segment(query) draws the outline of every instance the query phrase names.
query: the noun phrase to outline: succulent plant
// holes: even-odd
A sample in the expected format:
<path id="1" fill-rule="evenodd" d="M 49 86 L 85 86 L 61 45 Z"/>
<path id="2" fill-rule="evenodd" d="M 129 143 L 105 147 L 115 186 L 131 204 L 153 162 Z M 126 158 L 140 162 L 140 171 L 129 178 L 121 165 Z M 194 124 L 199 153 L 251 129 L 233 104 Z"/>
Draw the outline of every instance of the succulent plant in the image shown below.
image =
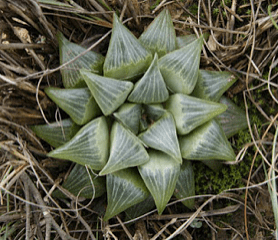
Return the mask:
<path id="1" fill-rule="evenodd" d="M 135 213 L 127 208 L 136 209 L 137 205 L 151 207 L 155 204 L 160 215 L 173 195 L 179 199 L 194 195 L 194 174 L 190 160 L 198 160 L 209 163 L 220 161 L 234 161 L 236 157 L 226 135 L 231 136 L 239 129 L 246 127 L 246 120 L 243 113 L 232 103 L 224 100 L 219 102 L 222 95 L 236 80 L 231 73 L 203 70 L 199 69 L 203 38 L 189 37 L 191 38 L 177 37 L 169 12 L 165 8 L 138 39 L 123 25 L 115 13 L 111 38 L 106 58 L 95 52 L 87 52 L 61 70 L 64 88 L 49 87 L 45 89 L 46 94 L 62 109 L 69 115 L 70 119 L 64 120 L 59 124 L 33 126 L 34 133 L 56 148 L 47 154 L 50 157 L 69 160 L 77 163 L 62 187 L 74 194 L 85 198 L 101 196 L 106 190 L 108 202 L 104 220 L 107 220 L 119 213 L 126 210 L 129 216 Z M 61 65 L 86 50 L 84 48 L 68 41 L 62 34 L 58 33 Z M 188 208 L 194 208 L 194 199 L 181 201 Z M 96 175 L 88 174 L 85 166 L 94 171 Z M 56 190 L 53 194 L 58 197 L 65 196 Z"/>

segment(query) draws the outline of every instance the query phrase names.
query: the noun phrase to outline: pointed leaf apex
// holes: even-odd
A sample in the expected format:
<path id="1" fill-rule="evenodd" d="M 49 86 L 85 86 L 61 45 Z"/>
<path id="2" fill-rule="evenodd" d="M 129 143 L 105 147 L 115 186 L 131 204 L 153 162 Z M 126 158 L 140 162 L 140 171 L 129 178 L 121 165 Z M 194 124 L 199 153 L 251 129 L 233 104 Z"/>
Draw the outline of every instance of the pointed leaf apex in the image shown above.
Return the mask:
<path id="1" fill-rule="evenodd" d="M 150 64 L 152 60 L 152 56 L 151 52 L 146 49 L 139 41 L 120 21 L 116 14 L 114 14 L 113 28 L 109 46 L 103 68 L 104 72 L 104 76 L 111 77 L 122 80 L 131 80 L 142 75 L 146 71 Z"/>
<path id="2" fill-rule="evenodd" d="M 175 31 L 171 17 L 170 13 L 169 13 L 168 9 L 164 9 L 153 21 L 149 26 L 145 32 L 141 35 L 139 39 L 141 43 L 153 53 L 157 52 L 159 57 L 161 57 L 170 52 L 176 49 L 176 36 Z"/>
<path id="3" fill-rule="evenodd" d="M 182 48 L 167 54 L 159 59 L 159 65 L 161 73 L 169 89 L 174 92 L 186 94 L 190 94 L 193 90 L 196 84 L 198 78 L 199 70 L 200 59 L 202 47 L 203 39 L 201 36 L 200 38 L 194 41 L 188 45 Z"/>
<path id="4" fill-rule="evenodd" d="M 156 103 L 160 103 L 165 101 L 168 99 L 169 95 L 167 88 L 158 66 L 158 57 L 156 53 L 155 54 L 154 58 L 150 66 L 142 78 L 136 83 L 134 88 L 129 97 L 128 98 L 129 101 L 139 103 L 149 104 Z"/>

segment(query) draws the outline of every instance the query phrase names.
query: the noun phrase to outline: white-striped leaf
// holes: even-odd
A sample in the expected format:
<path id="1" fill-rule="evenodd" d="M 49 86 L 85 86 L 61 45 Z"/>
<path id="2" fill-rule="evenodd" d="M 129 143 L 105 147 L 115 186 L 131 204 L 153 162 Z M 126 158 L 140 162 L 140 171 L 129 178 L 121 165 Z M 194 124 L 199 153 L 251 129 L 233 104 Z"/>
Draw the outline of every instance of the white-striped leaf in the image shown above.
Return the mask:
<path id="1" fill-rule="evenodd" d="M 227 72 L 212 71 L 204 70 L 200 70 L 199 72 L 199 76 L 194 90 L 192 94 L 193 96 L 204 99 L 212 101 L 218 101 L 225 91 L 233 85 L 237 79 L 231 73 Z"/>
<path id="2" fill-rule="evenodd" d="M 166 111 L 163 107 L 163 105 L 161 104 L 152 104 L 150 105 L 144 105 L 144 109 L 146 114 L 147 114 L 148 118 L 152 120 L 152 121 L 156 121 L 162 116 L 163 116 Z"/>
<path id="3" fill-rule="evenodd" d="M 169 99 L 166 104 L 166 109 L 171 112 L 175 120 L 178 133 L 179 134 L 183 135 L 188 133 L 197 127 L 213 118 L 219 114 L 225 111 L 227 107 L 223 104 L 221 104 L 189 96 L 182 94 L 173 94 Z"/>
<path id="4" fill-rule="evenodd" d="M 36 135 L 48 143 L 52 146 L 56 148 L 62 145 L 71 139 L 77 132 L 80 128 L 77 124 L 76 124 L 70 119 L 65 119 L 59 122 L 55 122 L 50 124 L 40 125 L 31 126 L 30 128 L 34 131 Z"/>
<path id="5" fill-rule="evenodd" d="M 192 34 L 188 35 L 180 36 L 176 38 L 177 42 L 177 49 L 183 48 L 184 47 L 195 41 L 197 38 L 198 37 L 194 34 Z"/>
<path id="6" fill-rule="evenodd" d="M 153 198 L 150 194 L 148 198 L 147 198 L 143 201 L 137 204 L 132 206 L 129 208 L 125 210 L 126 216 L 125 221 L 126 221 L 137 218 L 138 217 L 150 211 L 155 208 L 155 203 Z"/>
<path id="7" fill-rule="evenodd" d="M 112 77 L 121 80 L 130 80 L 142 75 L 147 69 L 151 63 L 152 59 L 152 55 L 150 51 L 144 48 L 139 41 L 120 21 L 116 14 L 114 15 L 112 34 L 107 54 L 105 60 L 103 68 L 104 76 L 108 77 Z"/>
<path id="8" fill-rule="evenodd" d="M 161 73 L 169 89 L 174 92 L 179 93 L 190 94 L 193 90 L 196 84 L 198 78 L 200 58 L 201 49 L 202 49 L 203 38 L 201 37 L 190 44 L 180 49 L 174 51 L 168 54 L 158 60 Z"/>
<path id="9" fill-rule="evenodd" d="M 169 95 L 167 88 L 159 69 L 158 64 L 158 58 L 156 53 L 153 60 L 153 61 L 150 66 L 146 73 L 144 75 L 135 85 L 133 90 L 129 96 L 128 99 L 129 101 L 137 103 L 149 104 L 156 103 L 160 103 L 165 101 L 168 99 Z"/>
<path id="10" fill-rule="evenodd" d="M 174 119 L 170 113 L 166 112 L 159 120 L 152 124 L 150 128 L 146 131 L 140 134 L 139 137 L 144 143 L 150 147 L 164 152 L 168 154 L 174 158 L 177 162 L 182 163 L 182 158 L 181 156 L 179 144 L 177 136 L 176 128 Z"/>
<path id="11" fill-rule="evenodd" d="M 136 204 L 146 199 L 149 195 L 149 191 L 148 191 L 137 170 L 130 168 L 132 169 L 118 171 L 114 173 L 108 174 L 106 178 L 106 183 L 108 203 L 105 215 L 103 220 L 106 221 L 119 213 Z"/>
<path id="12" fill-rule="evenodd" d="M 53 87 L 49 87 L 45 89 L 46 94 L 63 110 L 70 116 L 73 121 L 79 125 L 85 124 L 94 118 L 100 115 L 101 112 L 94 98 L 88 88 L 68 89 L 64 89 Z"/>
<path id="13" fill-rule="evenodd" d="M 179 175 L 174 193 L 174 196 L 178 199 L 183 199 L 195 195 L 195 186 L 194 173 L 192 165 L 190 161 L 184 160 L 182 165 L 181 166 L 180 174 Z M 191 209 L 194 207 L 194 198 L 190 199 L 184 200 L 181 202 L 187 207 Z"/>
<path id="14" fill-rule="evenodd" d="M 143 46 L 144 46 L 148 49 L 154 54 L 155 52 L 157 53 L 159 57 L 161 57 L 170 52 L 176 49 L 176 36 L 175 31 L 171 17 L 170 12 L 166 9 L 164 9 L 154 20 L 148 27 L 140 37 L 139 39 Z"/>
<path id="15" fill-rule="evenodd" d="M 119 123 L 115 121 L 112 126 L 111 133 L 111 139 L 110 156 L 106 165 L 98 175 L 104 175 L 123 169 L 140 165 L 148 161 L 149 157 L 147 152 L 139 139 L 132 133 Z"/>
<path id="16" fill-rule="evenodd" d="M 248 126 L 247 119 L 244 111 L 234 104 L 231 100 L 226 97 L 222 96 L 220 99 L 220 103 L 224 104 L 228 107 L 226 111 L 216 117 L 216 118 L 220 123 L 227 137 L 229 138 L 237 133 L 241 130 L 246 129 Z"/>
<path id="17" fill-rule="evenodd" d="M 236 157 L 234 152 L 223 130 L 216 120 L 211 120 L 193 131 L 189 134 L 181 137 L 179 139 L 182 157 L 186 159 L 193 160 L 218 160 L 235 161 Z"/>
<path id="18" fill-rule="evenodd" d="M 89 168 L 89 174 L 85 166 L 79 165 L 81 164 L 76 164 L 71 171 L 69 175 L 65 181 L 62 185 L 63 189 L 64 188 L 74 195 L 79 197 L 82 198 L 90 198 L 88 199 L 100 197 L 102 195 L 106 192 L 106 184 L 105 177 L 97 177 L 91 173 Z M 61 198 L 65 198 L 66 196 L 59 190 L 57 190 L 53 192 L 52 196 Z"/>
<path id="19" fill-rule="evenodd" d="M 100 117 L 93 120 L 80 129 L 72 139 L 68 142 L 56 149 L 47 154 L 48 156 L 56 158 L 65 159 L 78 163 L 82 165 L 86 165 L 90 166 L 93 170 L 100 170 L 104 167 L 106 163 L 108 158 L 109 148 L 109 135 L 108 126 L 105 117 Z"/>
<path id="20" fill-rule="evenodd" d="M 78 59 L 62 68 L 61 72 L 63 84 L 65 88 L 72 88 L 85 87 L 86 85 L 79 72 L 80 69 L 83 68 L 101 75 L 104 61 L 104 57 L 101 55 L 90 50 L 89 52 L 79 57 Z M 57 37 L 59 42 L 60 58 L 60 63 L 61 65 L 71 60 L 78 55 L 84 52 L 86 49 L 76 44 L 70 42 L 65 38 L 61 32 L 58 32 Z"/>
<path id="21" fill-rule="evenodd" d="M 129 103 L 125 103 L 120 107 L 118 111 L 113 114 L 117 119 L 119 121 L 127 128 L 131 130 L 134 134 L 138 134 L 139 130 L 139 124 L 141 116 L 142 111 L 141 106 L 140 104 Z"/>
<path id="22" fill-rule="evenodd" d="M 118 107 L 122 105 L 131 91 L 133 87 L 133 83 L 125 81 L 121 81 L 114 79 L 100 76 L 92 73 L 85 70 L 80 70 L 81 74 L 86 82 L 91 92 L 103 113 L 105 116 L 112 114 Z"/>
<path id="23" fill-rule="evenodd" d="M 180 170 L 180 165 L 177 161 L 167 154 L 157 151 L 149 151 L 150 160 L 146 163 L 138 167 L 140 173 L 147 187 L 151 193 L 155 201 L 158 212 L 158 214 L 161 214 L 165 208 L 168 202 L 173 194 L 179 174 Z"/>

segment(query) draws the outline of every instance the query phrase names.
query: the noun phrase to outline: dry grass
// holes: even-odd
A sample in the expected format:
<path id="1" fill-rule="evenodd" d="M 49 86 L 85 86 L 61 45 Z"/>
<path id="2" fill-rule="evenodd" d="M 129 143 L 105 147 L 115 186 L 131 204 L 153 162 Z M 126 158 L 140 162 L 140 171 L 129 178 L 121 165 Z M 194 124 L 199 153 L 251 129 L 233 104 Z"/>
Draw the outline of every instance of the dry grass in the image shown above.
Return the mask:
<path id="1" fill-rule="evenodd" d="M 271 239 L 271 233 L 275 228 L 269 193 L 266 184 L 269 180 L 263 169 L 264 164 L 267 172 L 271 165 L 272 144 L 277 123 L 278 83 L 277 57 L 278 49 L 278 32 L 267 12 L 267 8 L 271 1 L 262 0 L 256 1 L 216 1 L 163 1 L 150 11 L 154 1 L 123 1 L 119 0 L 107 1 L 107 6 L 100 5 L 101 1 L 89 0 L 64 1 L 59 5 L 48 4 L 44 1 L 30 0 L 0 0 L 0 159 L 1 195 L 0 218 L 1 226 L 0 239 L 173 239 Z M 60 118 L 60 112 L 56 111 L 54 119 L 55 106 L 45 95 L 43 90 L 45 86 L 61 85 L 58 49 L 55 35 L 58 29 L 72 41 L 104 54 L 107 48 L 112 20 L 112 12 L 117 10 L 135 35 L 139 35 L 151 20 L 165 5 L 170 9 L 178 35 L 193 33 L 199 34 L 209 33 L 209 37 L 205 44 L 201 64 L 205 68 L 231 71 L 240 79 L 228 93 L 229 97 L 237 96 L 244 101 L 249 122 L 249 129 L 252 140 L 235 149 L 238 154 L 238 162 L 246 160 L 247 156 L 255 162 L 259 157 L 263 160 L 257 165 L 251 165 L 248 176 L 243 176 L 244 188 L 230 189 L 216 195 L 210 194 L 196 197 L 196 211 L 186 213 L 179 202 L 172 201 L 163 215 L 159 216 L 153 211 L 133 221 L 133 224 L 124 224 L 121 215 L 107 223 L 102 222 L 101 217 L 105 204 L 104 198 L 80 203 L 73 197 L 67 201 L 51 198 L 51 192 L 59 185 L 70 166 L 68 162 L 49 159 L 45 155 L 51 148 L 35 137 L 28 126 L 54 120 Z M 250 111 L 256 112 L 262 123 L 261 127 L 250 120 Z M 278 9 L 275 5 L 272 9 L 272 17 L 277 23 Z M 199 230 L 191 226 L 198 220 L 204 226 Z M 195 12 L 191 5 L 195 2 L 198 6 Z"/>

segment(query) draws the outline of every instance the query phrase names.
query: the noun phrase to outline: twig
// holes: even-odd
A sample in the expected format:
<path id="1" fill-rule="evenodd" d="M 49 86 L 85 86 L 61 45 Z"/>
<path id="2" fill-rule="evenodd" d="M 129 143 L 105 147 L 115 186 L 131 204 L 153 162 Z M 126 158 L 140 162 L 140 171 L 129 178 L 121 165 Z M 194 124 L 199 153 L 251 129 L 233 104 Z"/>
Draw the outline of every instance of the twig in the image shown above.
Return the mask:
<path id="1" fill-rule="evenodd" d="M 25 180 L 24 185 L 24 189 L 25 197 L 27 201 L 26 204 L 26 232 L 25 236 L 26 235 L 25 239 L 28 240 L 31 238 L 31 227 L 30 225 L 31 221 L 31 217 L 30 206 L 28 202 L 30 201 L 30 193 L 28 184 Z"/>
<path id="2" fill-rule="evenodd" d="M 30 187 L 29 188 L 32 193 L 34 198 L 39 205 L 43 213 L 43 215 L 46 221 L 46 224 L 51 224 L 55 229 L 60 236 L 62 240 L 76 240 L 76 239 L 70 236 L 63 231 L 53 218 L 46 206 L 38 190 L 30 179 L 28 175 L 25 173 L 24 172 L 21 176 L 22 181 L 27 183 L 26 184 Z"/>

